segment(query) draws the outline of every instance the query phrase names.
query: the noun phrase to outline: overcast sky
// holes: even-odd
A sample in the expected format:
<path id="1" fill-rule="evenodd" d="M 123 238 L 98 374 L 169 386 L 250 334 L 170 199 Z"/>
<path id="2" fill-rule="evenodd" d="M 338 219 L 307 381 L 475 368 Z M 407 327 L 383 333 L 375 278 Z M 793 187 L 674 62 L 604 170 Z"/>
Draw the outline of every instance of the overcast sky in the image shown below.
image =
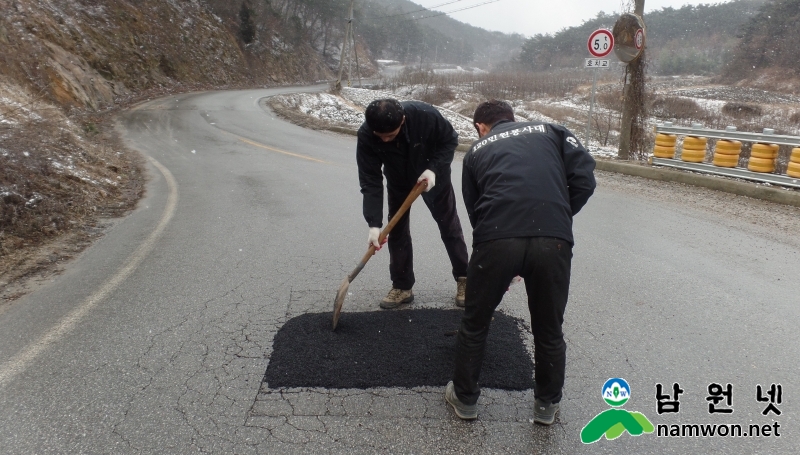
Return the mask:
<path id="1" fill-rule="evenodd" d="M 519 33 L 529 37 L 538 33 L 551 34 L 568 27 L 579 25 L 587 20 L 595 17 L 601 11 L 608 13 L 619 13 L 624 5 L 634 3 L 620 0 L 497 0 L 496 2 L 449 14 L 452 18 L 484 29 L 509 33 Z M 450 3 L 433 10 L 449 12 L 487 2 L 491 0 L 411 0 L 427 8 Z M 647 12 L 667 7 L 679 8 L 684 5 L 726 3 L 731 0 L 712 0 L 706 1 L 684 0 L 645 0 L 645 21 Z"/>

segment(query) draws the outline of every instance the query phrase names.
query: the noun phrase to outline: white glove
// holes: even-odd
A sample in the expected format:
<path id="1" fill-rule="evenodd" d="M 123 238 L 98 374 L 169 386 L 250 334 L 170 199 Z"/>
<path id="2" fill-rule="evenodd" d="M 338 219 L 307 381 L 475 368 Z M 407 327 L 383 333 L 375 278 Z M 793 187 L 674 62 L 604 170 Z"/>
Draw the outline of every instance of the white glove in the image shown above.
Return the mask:
<path id="1" fill-rule="evenodd" d="M 427 180 L 427 187 L 425 191 L 426 192 L 430 191 L 435 185 L 435 177 L 436 177 L 434 172 L 430 170 L 425 170 L 420 176 L 417 181 L 418 183 L 423 180 Z"/>
<path id="2" fill-rule="evenodd" d="M 379 239 L 381 231 L 381 229 L 376 227 L 369 228 L 368 244 L 375 246 L 375 250 L 378 251 L 382 248 L 382 245 L 386 243 L 388 239 L 388 237 L 383 240 L 383 242 L 379 243 Z"/>

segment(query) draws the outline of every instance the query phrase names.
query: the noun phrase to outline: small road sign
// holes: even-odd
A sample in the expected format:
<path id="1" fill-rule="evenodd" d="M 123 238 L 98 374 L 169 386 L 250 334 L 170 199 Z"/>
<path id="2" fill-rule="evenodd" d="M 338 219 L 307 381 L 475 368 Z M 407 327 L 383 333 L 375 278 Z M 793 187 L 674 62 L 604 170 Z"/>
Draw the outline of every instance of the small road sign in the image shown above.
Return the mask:
<path id="1" fill-rule="evenodd" d="M 610 60 L 606 59 L 585 58 L 585 68 L 610 68 Z"/>
<path id="2" fill-rule="evenodd" d="M 601 58 L 606 56 L 612 52 L 614 45 L 614 38 L 612 32 L 606 29 L 598 29 L 591 34 L 587 43 L 588 49 L 591 55 L 597 58 Z"/>
<path id="3" fill-rule="evenodd" d="M 638 29 L 636 32 L 634 39 L 634 43 L 635 47 L 637 50 L 641 50 L 643 46 L 644 42 L 644 34 L 643 29 Z"/>

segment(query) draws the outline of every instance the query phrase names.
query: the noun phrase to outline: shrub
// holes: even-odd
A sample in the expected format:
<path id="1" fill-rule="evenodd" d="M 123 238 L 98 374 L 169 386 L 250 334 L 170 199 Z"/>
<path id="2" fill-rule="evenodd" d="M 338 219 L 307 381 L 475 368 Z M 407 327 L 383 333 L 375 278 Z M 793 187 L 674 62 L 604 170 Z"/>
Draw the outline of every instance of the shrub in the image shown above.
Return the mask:
<path id="1" fill-rule="evenodd" d="M 422 101 L 434 105 L 441 105 L 448 101 L 451 101 L 455 99 L 455 94 L 452 89 L 446 86 L 437 86 L 432 90 L 427 92 L 419 98 Z"/>
<path id="2" fill-rule="evenodd" d="M 650 107 L 650 112 L 654 117 L 664 119 L 697 120 L 705 119 L 707 116 L 705 110 L 700 107 L 697 102 L 691 99 L 678 97 L 669 97 L 656 96 Z"/>
<path id="3" fill-rule="evenodd" d="M 763 115 L 763 110 L 760 106 L 756 105 L 737 102 L 728 102 L 722 107 L 722 112 L 735 118 L 744 118 L 759 117 Z"/>
<path id="4" fill-rule="evenodd" d="M 621 93 L 618 91 L 613 91 L 609 90 L 596 93 L 595 99 L 597 106 L 609 109 L 620 111 L 623 109 L 623 99 Z"/>

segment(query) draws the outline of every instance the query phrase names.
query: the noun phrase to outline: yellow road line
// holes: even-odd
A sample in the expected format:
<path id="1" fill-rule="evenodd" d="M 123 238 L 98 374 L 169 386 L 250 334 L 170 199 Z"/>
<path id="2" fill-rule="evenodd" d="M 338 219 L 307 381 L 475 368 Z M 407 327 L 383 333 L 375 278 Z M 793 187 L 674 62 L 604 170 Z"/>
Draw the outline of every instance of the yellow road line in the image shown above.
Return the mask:
<path id="1" fill-rule="evenodd" d="M 294 153 L 274 148 L 261 144 L 257 142 L 251 141 L 237 136 L 239 140 L 245 143 L 261 148 L 275 152 L 307 160 L 321 163 L 326 164 L 332 164 L 332 163 L 304 155 Z M 232 132 L 228 134 L 233 134 Z"/>

